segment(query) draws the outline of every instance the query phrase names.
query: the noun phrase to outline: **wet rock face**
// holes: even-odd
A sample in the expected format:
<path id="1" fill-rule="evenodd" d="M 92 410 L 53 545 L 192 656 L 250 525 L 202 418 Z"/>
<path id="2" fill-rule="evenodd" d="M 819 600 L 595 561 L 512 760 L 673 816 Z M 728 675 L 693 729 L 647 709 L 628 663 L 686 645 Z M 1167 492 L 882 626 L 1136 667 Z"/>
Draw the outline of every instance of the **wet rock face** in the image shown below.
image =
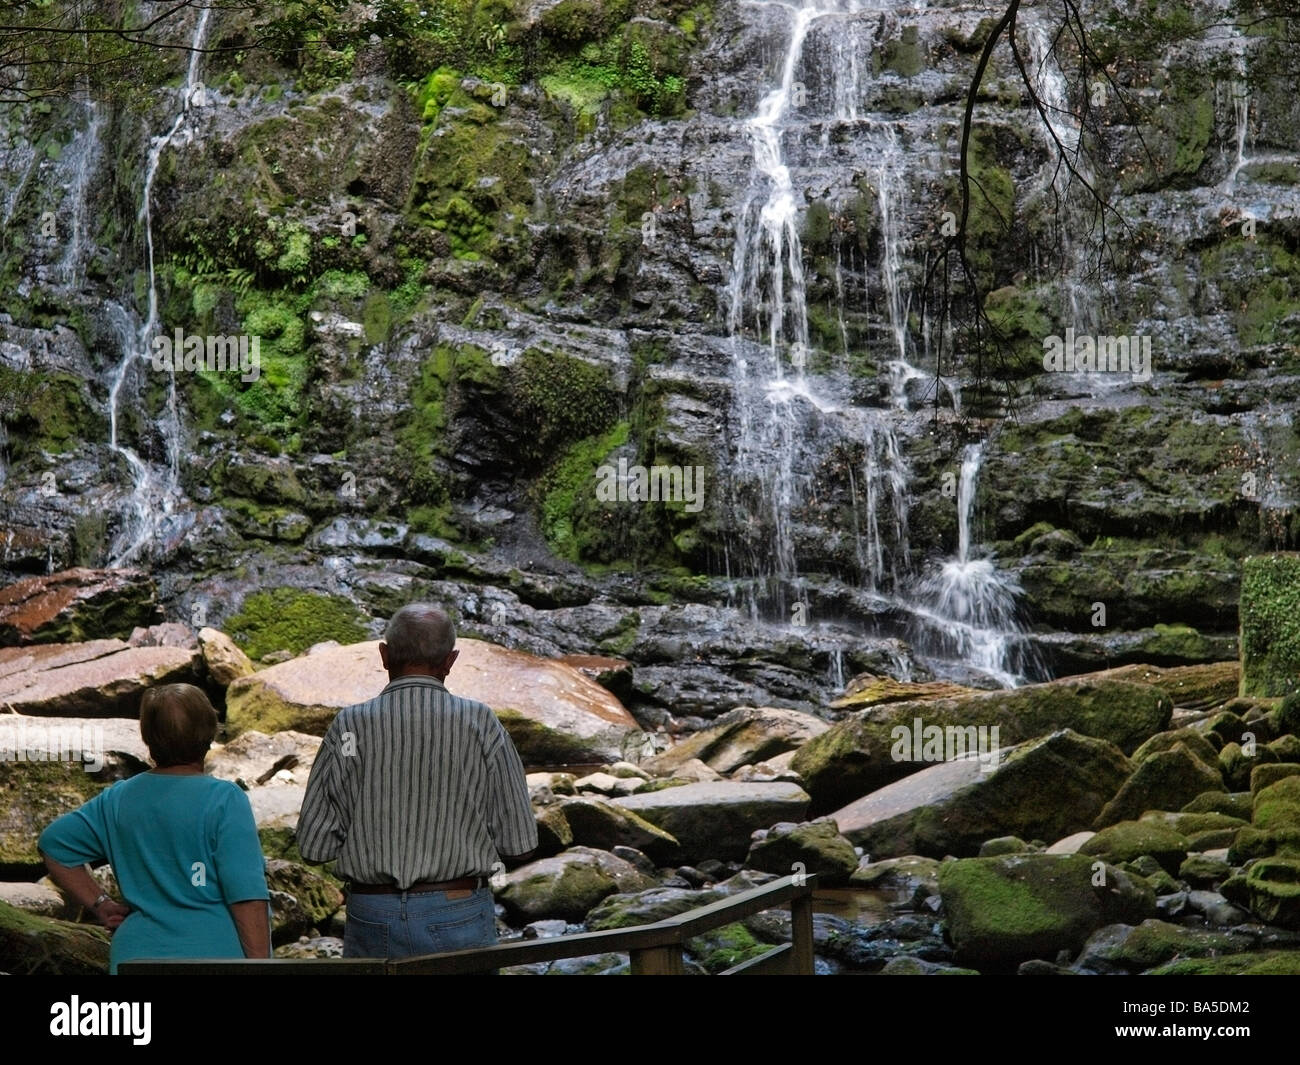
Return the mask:
<path id="1" fill-rule="evenodd" d="M 0 589 L 0 646 L 36 643 L 66 643 L 113 637 L 125 638 L 138 626 L 147 626 L 161 617 L 153 581 L 147 573 L 131 570 L 74 568 L 42 577 L 26 578 Z"/>
<path id="2" fill-rule="evenodd" d="M 795 22 L 790 7 L 726 2 L 702 12 L 679 5 L 531 5 L 491 54 L 429 52 L 429 41 L 359 40 L 351 69 L 288 72 L 261 58 L 204 72 L 212 104 L 168 151 L 153 197 L 164 315 L 191 330 L 262 335 L 266 374 L 252 387 L 182 376 L 183 492 L 147 552 L 170 616 L 187 614 L 204 583 L 218 624 L 250 585 L 312 587 L 356 598 L 377 618 L 406 596 L 451 578 L 467 619 L 491 621 L 468 602 L 486 584 L 548 612 L 603 598 L 634 607 L 694 601 L 725 631 L 737 599 L 760 599 L 767 619 L 789 620 L 790 601 L 696 577 L 769 574 L 777 529 L 763 506 L 766 466 L 742 459 L 743 416 L 773 410 L 754 368 L 773 362 L 763 301 L 736 301 L 737 252 L 771 183 L 756 171 L 749 118 L 776 84 Z M 1116 173 L 1105 175 L 1136 231 L 1102 285 L 1083 285 L 1094 331 L 1150 335 L 1156 355 L 1150 383 L 1037 374 L 1043 336 L 1078 324 L 1053 278 L 1061 251 L 1046 182 L 1047 142 L 1004 59 L 994 61 L 978 117 L 985 186 L 1006 191 L 1012 231 L 979 231 L 990 306 L 1016 349 L 1012 378 L 1039 389 L 990 442 L 977 497 L 981 539 L 1018 578 L 1048 671 L 1059 674 L 1130 661 L 1172 665 L 1234 656 L 1240 557 L 1295 537 L 1294 328 L 1298 269 L 1288 248 L 1295 205 L 1293 94 L 1266 83 L 1253 89 L 1237 168 L 1238 118 L 1210 63 L 1230 42 L 1130 63 L 1119 78 L 1149 110 L 1140 130 L 1159 161 L 1153 167 L 1116 100 L 1104 112 Z M 779 395 L 801 484 L 785 530 L 814 620 L 845 624 L 841 640 L 756 638 L 757 654 L 718 638 L 692 663 L 623 619 L 510 618 L 512 643 L 539 652 L 605 652 L 635 660 L 643 690 L 628 697 L 649 724 L 702 723 L 738 705 L 822 706 L 838 679 L 867 668 L 921 673 L 905 646 L 893 660 L 874 640 L 906 634 L 906 617 L 861 590 L 872 585 L 907 594 L 956 541 L 957 514 L 942 486 L 961 444 L 954 397 L 968 391 L 966 413 L 1002 415 L 957 364 L 951 387 L 936 388 L 915 326 L 900 347 L 892 315 L 920 321 L 926 248 L 953 194 L 952 132 L 979 40 L 980 11 L 939 8 L 834 14 L 809 26 L 782 137 L 807 295 L 809 366 L 819 400 Z M 0 489 L 5 580 L 106 558 L 127 517 L 131 472 L 109 448 L 107 398 L 123 331 L 104 303 L 140 265 L 140 233 L 109 239 L 105 146 L 84 182 L 70 181 L 87 116 L 74 108 L 10 119 L 0 191 L 8 225 L 36 232 L 43 210 L 83 219 L 84 256 L 65 280 L 54 239 L 33 235 L 10 267 L 28 304 L 55 309 L 0 321 L 0 420 L 9 441 Z M 597 465 L 618 459 L 702 466 L 709 489 L 701 512 L 601 504 L 592 491 Z M 882 460 L 864 441 L 882 419 L 893 428 L 906 469 L 909 560 L 892 544 L 883 569 L 863 547 L 865 468 Z M 165 388 L 142 364 L 125 375 L 119 433 L 153 470 L 166 467 Z M 574 74 L 598 52 L 603 76 L 644 53 L 655 88 L 625 86 L 621 97 Z M 480 550 L 469 574 L 420 550 L 419 537 L 456 538 Z M 646 572 L 693 571 L 680 580 L 579 573 L 575 564 L 631 562 Z M 894 409 L 888 362 L 905 353 L 923 369 Z M 223 13 L 212 31 L 235 41 L 248 27 Z M 1247 204 L 1269 206 L 1250 239 L 1241 231 Z M 163 128 L 171 96 L 158 94 L 147 126 Z M 1247 63 L 1274 44 L 1262 34 L 1246 43 Z M 106 115 L 118 143 L 144 135 Z M 52 129 L 67 158 L 41 157 Z"/>

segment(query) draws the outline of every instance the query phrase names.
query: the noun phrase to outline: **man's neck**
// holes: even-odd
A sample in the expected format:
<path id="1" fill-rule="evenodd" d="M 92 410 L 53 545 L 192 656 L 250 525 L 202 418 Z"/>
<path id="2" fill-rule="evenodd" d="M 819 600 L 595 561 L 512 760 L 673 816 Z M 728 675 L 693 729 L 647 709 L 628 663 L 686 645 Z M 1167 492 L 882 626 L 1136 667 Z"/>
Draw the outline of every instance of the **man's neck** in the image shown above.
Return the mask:
<path id="1" fill-rule="evenodd" d="M 401 679 L 412 677 L 422 677 L 444 682 L 447 674 L 445 672 L 439 673 L 430 671 L 420 667 L 409 667 L 399 671 L 389 671 L 389 677 L 390 683 Z"/>

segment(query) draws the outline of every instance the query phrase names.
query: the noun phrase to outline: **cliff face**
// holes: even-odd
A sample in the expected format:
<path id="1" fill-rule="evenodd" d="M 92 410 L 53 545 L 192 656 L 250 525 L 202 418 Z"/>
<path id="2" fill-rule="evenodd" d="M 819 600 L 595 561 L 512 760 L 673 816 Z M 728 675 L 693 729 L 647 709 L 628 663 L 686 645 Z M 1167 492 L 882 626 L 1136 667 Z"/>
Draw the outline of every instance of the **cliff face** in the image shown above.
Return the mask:
<path id="1" fill-rule="evenodd" d="M 974 584 L 1013 596 L 1034 636 L 1007 665 L 1022 674 L 1136 660 L 1170 664 L 1234 656 L 1240 557 L 1297 541 L 1300 255 L 1300 103 L 1274 70 L 1282 43 L 1265 28 L 1248 37 L 1219 31 L 1156 55 L 1130 57 L 1098 11 L 1096 37 L 1115 84 L 1071 82 L 1072 47 L 1050 52 L 1051 11 L 1026 11 L 1017 40 L 1048 108 L 1092 107 L 1086 139 L 1103 162 L 1054 180 L 1050 137 L 1007 58 L 996 58 L 981 93 L 973 142 L 972 261 L 1006 354 L 1000 374 L 1022 397 L 1012 408 L 979 382 L 963 336 L 947 339 L 924 280 L 956 201 L 960 114 L 988 14 L 957 5 L 850 12 L 774 4 L 483 0 L 471 6 L 353 8 L 326 29 L 329 47 L 296 52 L 284 26 L 278 51 L 253 46 L 254 26 L 219 12 L 204 30 L 210 53 L 186 81 L 183 58 L 139 99 L 7 111 L 0 198 L 5 220 L 0 331 L 5 579 L 76 565 L 149 564 L 172 614 L 222 623 L 254 588 L 286 586 L 351 597 L 376 617 L 415 593 L 446 598 L 469 626 L 544 653 L 603 649 L 638 661 L 646 700 L 704 716 L 743 701 L 818 704 L 845 674 L 867 668 L 924 674 L 933 589 L 970 591 L 975 562 L 997 560 Z M 618 461 L 699 469 L 701 501 L 640 506 L 597 498 L 597 468 Z M 258 337 L 259 373 L 153 370 L 147 343 L 184 336 Z M 1048 337 L 1125 337 L 1151 357 L 1150 373 L 1043 373 Z M 1111 200 L 1109 254 L 1079 193 L 1085 179 Z M 1064 111 L 1048 111 L 1057 140 L 1077 144 L 1079 132 Z M 982 443 L 968 471 L 962 446 Z"/>

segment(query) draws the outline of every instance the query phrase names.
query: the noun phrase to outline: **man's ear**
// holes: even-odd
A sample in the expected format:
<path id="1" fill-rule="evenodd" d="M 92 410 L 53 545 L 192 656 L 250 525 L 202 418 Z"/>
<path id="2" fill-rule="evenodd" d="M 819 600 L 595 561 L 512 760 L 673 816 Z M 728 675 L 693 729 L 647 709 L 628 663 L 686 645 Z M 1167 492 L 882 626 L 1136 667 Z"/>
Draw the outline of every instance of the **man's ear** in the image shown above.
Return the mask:
<path id="1" fill-rule="evenodd" d="M 443 662 L 443 667 L 444 673 L 449 673 L 453 666 L 459 655 L 459 650 L 452 650 Z"/>
<path id="2" fill-rule="evenodd" d="M 380 642 L 378 649 L 382 665 L 386 671 L 388 668 L 388 650 L 386 642 Z"/>

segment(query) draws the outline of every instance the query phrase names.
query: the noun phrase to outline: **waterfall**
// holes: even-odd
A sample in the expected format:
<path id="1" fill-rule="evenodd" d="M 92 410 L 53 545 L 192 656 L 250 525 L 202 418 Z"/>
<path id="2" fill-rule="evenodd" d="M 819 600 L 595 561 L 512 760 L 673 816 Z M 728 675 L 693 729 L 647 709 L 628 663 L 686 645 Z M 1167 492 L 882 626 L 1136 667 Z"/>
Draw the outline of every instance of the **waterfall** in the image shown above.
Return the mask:
<path id="1" fill-rule="evenodd" d="M 1084 282 L 1091 268 L 1088 243 L 1075 238 L 1074 233 L 1089 233 L 1092 227 L 1088 211 L 1075 208 L 1076 178 L 1059 158 L 1062 152 L 1083 180 L 1095 186 L 1094 179 L 1081 148 L 1083 131 L 1081 123 L 1070 106 L 1067 83 L 1053 52 L 1051 33 L 1041 24 L 1036 24 L 1028 32 L 1036 90 L 1052 135 L 1047 137 L 1049 157 L 1045 168 L 1044 191 L 1057 199 L 1060 207 L 1055 211 L 1057 240 L 1062 253 L 1060 282 L 1063 290 L 1061 314 L 1079 333 L 1096 334 L 1099 306 L 1090 288 Z"/>
<path id="2" fill-rule="evenodd" d="M 918 643 L 929 658 L 959 662 L 969 669 L 1006 687 L 1019 683 L 1036 667 L 1017 619 L 1016 598 L 1022 591 L 1012 576 L 997 568 L 990 558 L 972 558 L 972 529 L 979 472 L 983 461 L 983 444 L 972 444 L 963 450 L 958 489 L 958 554 L 921 585 L 923 604 L 915 610 L 919 624 Z"/>
<path id="3" fill-rule="evenodd" d="M 163 153 L 173 142 L 190 116 L 191 108 L 201 91 L 198 72 L 211 9 L 201 8 L 190 45 L 191 52 L 178 112 L 168 131 L 152 141 L 146 164 L 138 217 L 144 226 L 148 288 L 146 316 L 136 329 L 130 314 L 117 304 L 109 305 L 110 320 L 120 339 L 122 355 L 112 377 L 109 393 L 110 448 L 125 460 L 132 476 L 132 490 L 123 524 L 110 549 L 110 565 L 119 566 L 136 560 L 173 510 L 181 494 L 179 484 L 181 429 L 174 373 L 168 372 L 166 406 L 159 424 L 167 456 L 166 468 L 161 477 L 132 449 L 119 441 L 119 419 L 123 388 L 132 371 L 150 360 L 151 340 L 158 331 L 158 302 L 152 222 L 151 192 Z"/>
<path id="4" fill-rule="evenodd" d="M 100 152 L 103 117 L 98 105 L 88 98 L 85 104 L 86 123 L 65 151 L 62 161 L 64 174 L 63 183 L 72 204 L 70 231 L 61 257 L 56 267 L 57 280 L 66 290 L 75 290 L 81 282 L 85 255 L 88 189 Z"/>

